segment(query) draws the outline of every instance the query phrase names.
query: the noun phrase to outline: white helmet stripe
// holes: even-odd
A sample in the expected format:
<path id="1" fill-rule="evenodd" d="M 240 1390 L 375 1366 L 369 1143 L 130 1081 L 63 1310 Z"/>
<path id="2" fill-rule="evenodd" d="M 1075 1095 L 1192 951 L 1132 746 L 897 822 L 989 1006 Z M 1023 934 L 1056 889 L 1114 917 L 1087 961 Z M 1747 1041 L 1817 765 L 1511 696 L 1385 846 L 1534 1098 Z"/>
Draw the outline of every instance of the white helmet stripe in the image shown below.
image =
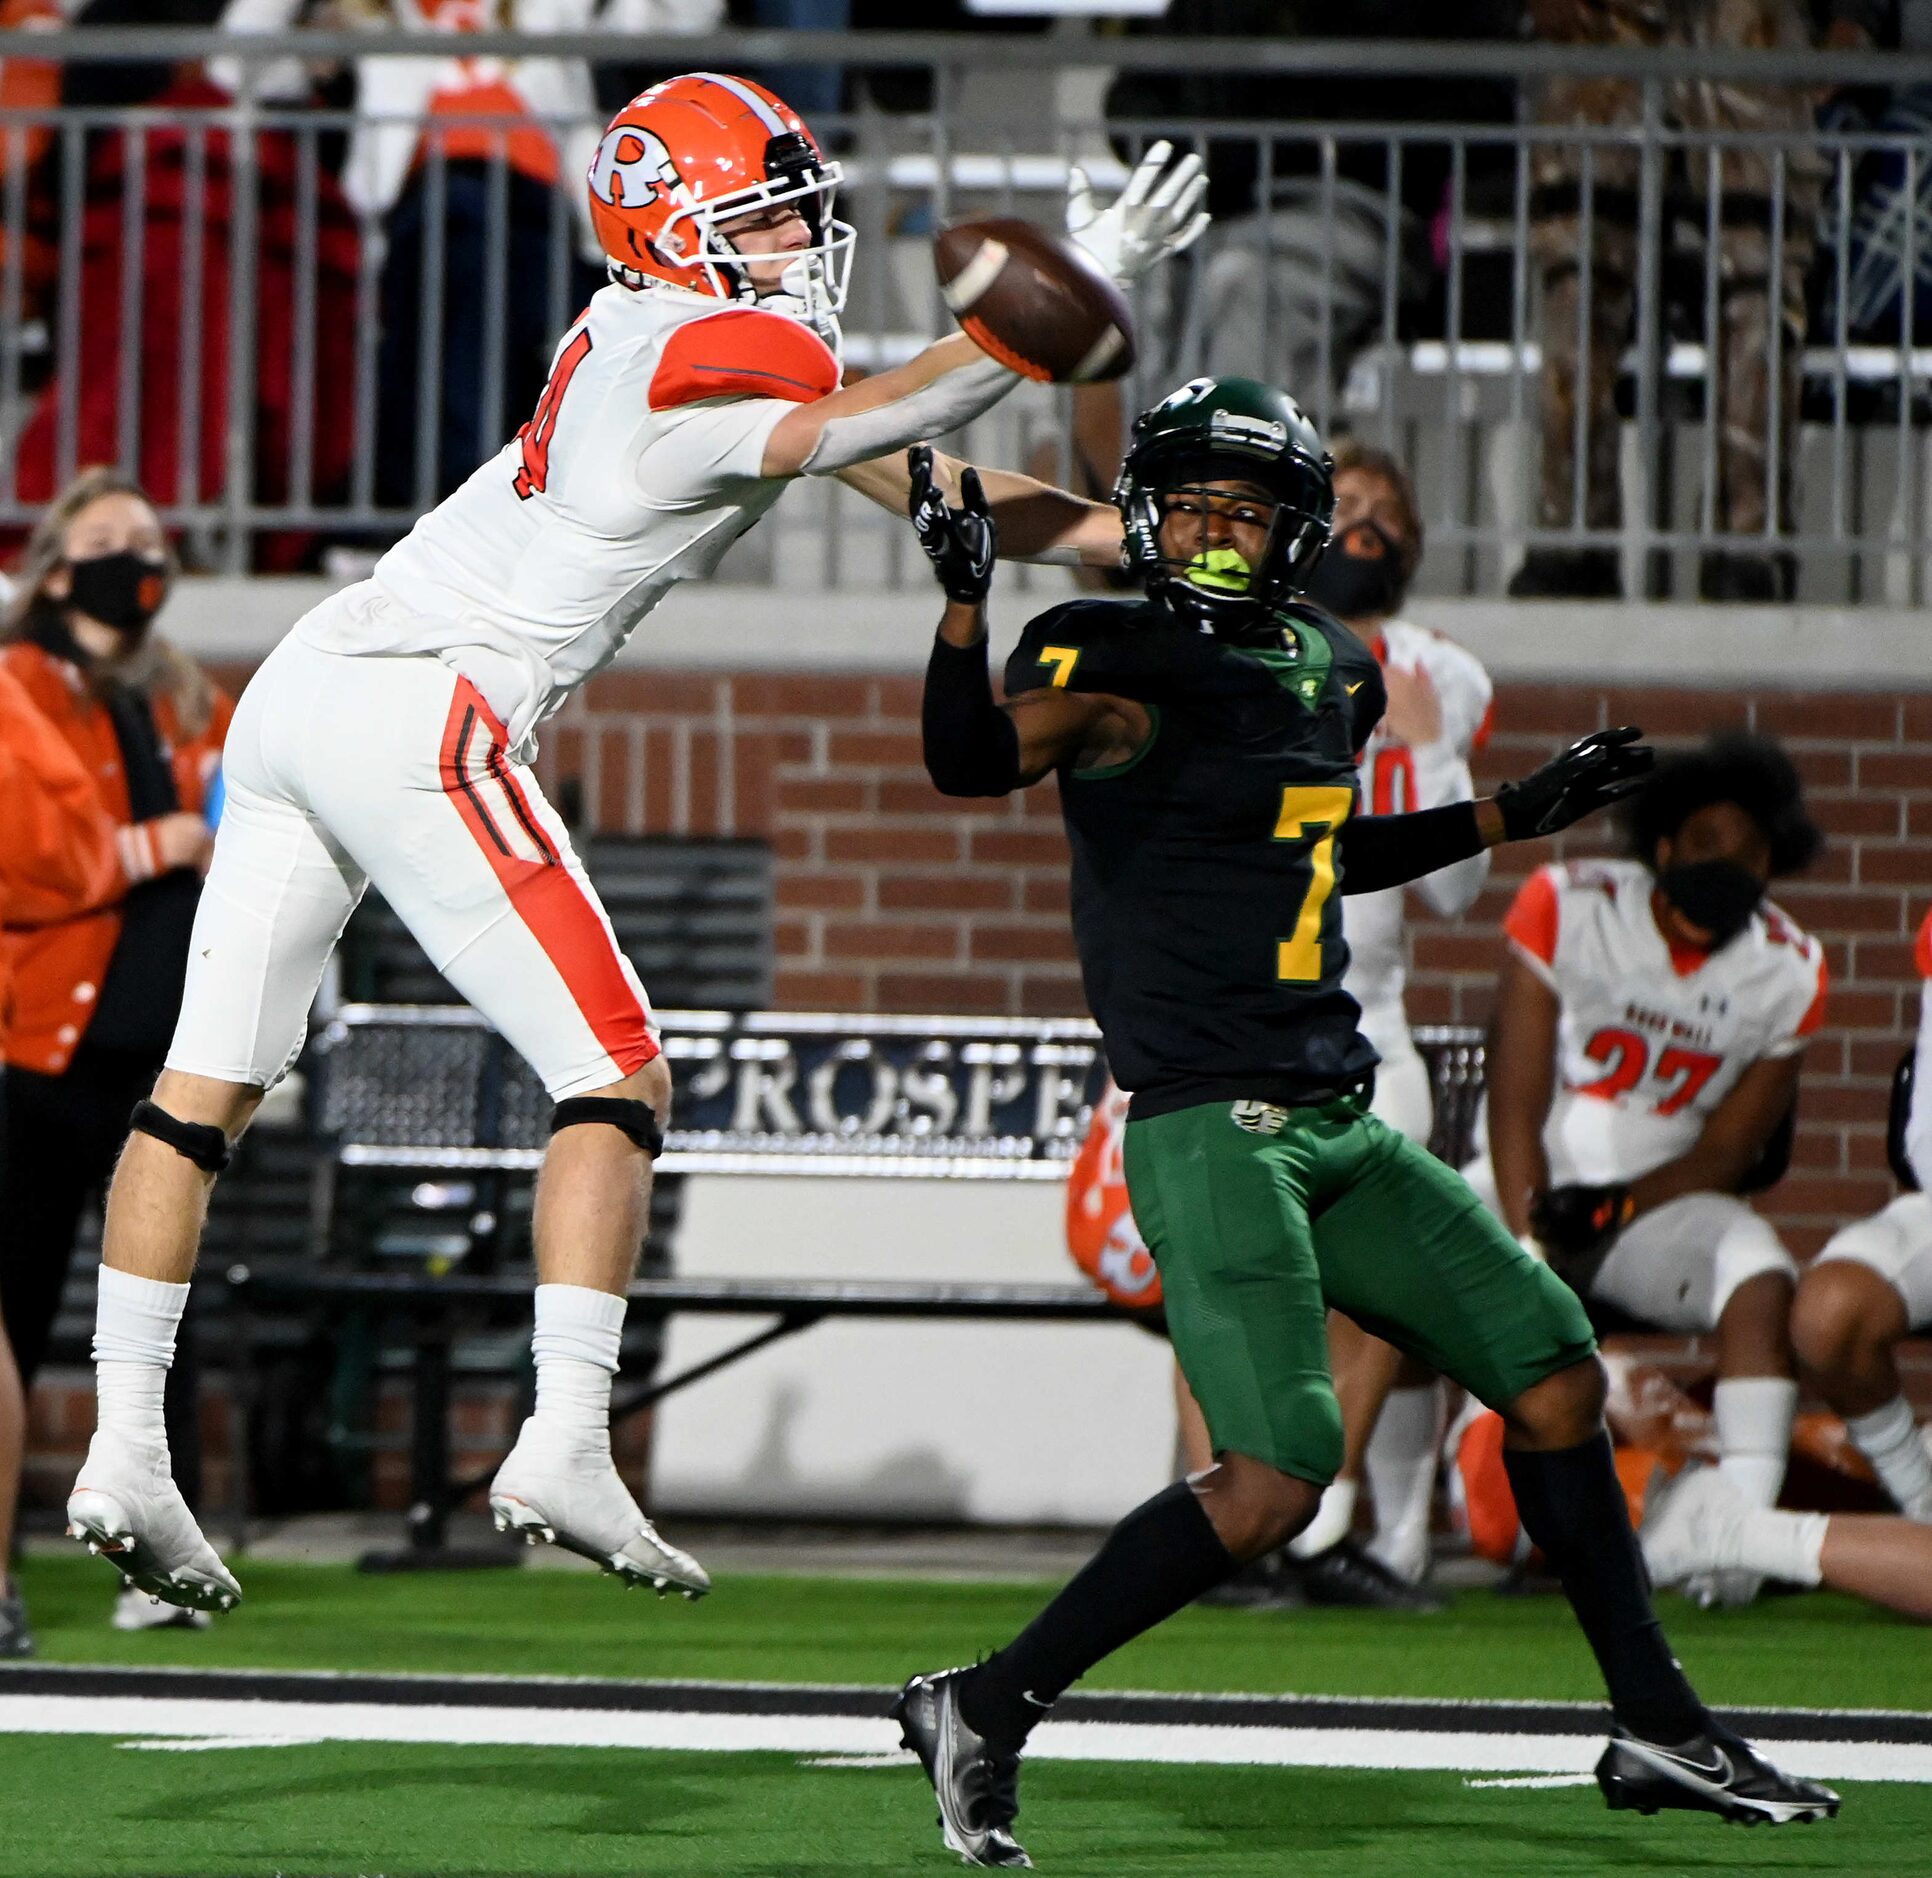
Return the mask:
<path id="1" fill-rule="evenodd" d="M 786 134 L 790 128 L 765 99 L 743 81 L 730 76 L 712 73 L 692 73 L 691 77 L 705 80 L 725 88 L 750 107 L 773 136 Z"/>

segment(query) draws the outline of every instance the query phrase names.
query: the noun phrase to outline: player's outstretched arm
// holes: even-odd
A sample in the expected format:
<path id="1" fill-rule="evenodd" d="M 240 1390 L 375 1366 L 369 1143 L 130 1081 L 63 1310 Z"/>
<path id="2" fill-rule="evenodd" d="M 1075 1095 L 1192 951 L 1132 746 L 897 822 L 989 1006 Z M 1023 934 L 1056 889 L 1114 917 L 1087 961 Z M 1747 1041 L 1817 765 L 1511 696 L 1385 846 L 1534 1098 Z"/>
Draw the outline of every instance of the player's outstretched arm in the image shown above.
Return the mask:
<path id="1" fill-rule="evenodd" d="M 978 416 L 1021 381 L 1017 375 L 984 354 L 965 334 L 953 334 L 931 345 L 910 360 L 787 411 L 769 434 L 760 471 L 767 479 L 836 474 L 929 437 L 946 433 Z"/>
<path id="2" fill-rule="evenodd" d="M 1036 563 L 1119 567 L 1125 528 L 1118 510 L 1110 503 L 1095 502 L 1018 472 L 980 467 L 978 473 L 997 532 L 999 559 Z M 838 472 L 840 480 L 896 515 L 907 510 L 912 489 L 906 452 L 898 452 Z M 933 479 L 950 492 L 957 492 L 965 464 L 940 452 L 933 452 Z"/>
<path id="3" fill-rule="evenodd" d="M 929 776 L 942 793 L 955 796 L 999 796 L 1038 780 L 1066 761 L 1124 736 L 1138 744 L 1148 733 L 1140 706 L 1106 696 L 1053 689 L 1031 693 L 1001 706 L 994 700 L 987 658 L 986 600 L 997 550 L 997 529 L 977 472 L 968 467 L 961 478 L 961 503 L 952 507 L 935 483 L 932 451 L 922 445 L 909 453 L 909 516 L 948 600 L 930 656 L 922 702 L 922 749 Z"/>
<path id="4" fill-rule="evenodd" d="M 1588 734 L 1526 778 L 1503 785 L 1494 797 L 1399 815 L 1351 818 L 1338 838 L 1344 895 L 1368 892 L 1406 883 L 1501 843 L 1545 837 L 1633 793 L 1655 762 L 1637 727 L 1625 727 Z"/>

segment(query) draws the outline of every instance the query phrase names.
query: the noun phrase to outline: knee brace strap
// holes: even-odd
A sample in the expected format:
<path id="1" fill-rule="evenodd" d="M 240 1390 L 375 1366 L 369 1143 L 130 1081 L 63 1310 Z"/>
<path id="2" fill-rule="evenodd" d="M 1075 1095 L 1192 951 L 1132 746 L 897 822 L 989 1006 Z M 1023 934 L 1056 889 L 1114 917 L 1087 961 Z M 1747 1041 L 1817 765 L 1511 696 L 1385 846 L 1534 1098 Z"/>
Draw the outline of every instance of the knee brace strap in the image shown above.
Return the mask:
<path id="1" fill-rule="evenodd" d="M 552 1110 L 549 1131 L 552 1137 L 563 1128 L 586 1123 L 604 1124 L 617 1128 L 649 1156 L 656 1158 L 663 1150 L 663 1131 L 650 1104 L 634 1099 L 598 1097 L 576 1097 L 557 1103 Z"/>
<path id="2" fill-rule="evenodd" d="M 225 1133 L 217 1126 L 182 1122 L 150 1100 L 143 1100 L 135 1107 L 130 1120 L 130 1130 L 147 1134 L 163 1142 L 203 1171 L 217 1175 L 226 1170 L 231 1161 L 231 1150 Z"/>

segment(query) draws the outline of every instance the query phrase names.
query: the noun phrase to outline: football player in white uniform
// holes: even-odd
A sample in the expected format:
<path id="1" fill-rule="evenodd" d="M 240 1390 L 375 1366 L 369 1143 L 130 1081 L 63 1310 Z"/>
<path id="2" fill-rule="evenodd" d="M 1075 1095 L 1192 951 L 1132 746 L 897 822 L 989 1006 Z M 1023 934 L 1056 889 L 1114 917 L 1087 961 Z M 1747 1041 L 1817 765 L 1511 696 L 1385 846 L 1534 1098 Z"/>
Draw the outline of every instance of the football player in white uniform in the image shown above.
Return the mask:
<path id="1" fill-rule="evenodd" d="M 1793 1311 L 1793 1340 L 1802 1366 L 1831 1407 L 1846 1419 L 1848 1430 L 1894 1501 L 1910 1519 L 1932 1523 L 1932 1455 L 1900 1386 L 1895 1347 L 1911 1331 L 1932 1327 L 1932 1197 L 1921 1190 L 1932 1173 L 1932 914 L 1928 914 L 1916 937 L 1916 965 L 1924 981 L 1918 1038 L 1908 1069 L 1897 1088 L 1889 1147 L 1895 1173 L 1907 1190 L 1873 1217 L 1848 1225 L 1830 1240 L 1802 1277 Z"/>
<path id="2" fill-rule="evenodd" d="M 855 234 L 831 214 L 839 175 L 794 113 L 758 84 L 694 73 L 651 87 L 614 118 L 587 174 L 590 205 L 612 276 L 559 344 L 547 388 L 524 430 L 384 557 L 371 578 L 315 608 L 270 655 L 244 694 L 226 750 L 226 812 L 195 928 L 186 997 L 166 1070 L 136 1114 L 108 1205 L 96 1332 L 98 1427 L 68 1505 L 70 1530 L 164 1602 L 225 1609 L 240 1593 L 172 1485 L 160 1400 L 211 1183 L 263 1096 L 298 1053 L 322 969 L 366 883 L 372 879 L 444 974 L 531 1063 L 557 1107 L 535 1206 L 537 1402 L 490 1491 L 498 1525 L 580 1552 L 630 1581 L 701 1594 L 707 1575 L 645 1520 L 611 1462 L 606 1418 L 625 1305 L 672 1088 L 644 992 L 529 765 L 534 727 L 605 663 L 675 582 L 704 577 L 797 476 L 840 474 L 898 513 L 911 486 L 906 447 L 968 421 L 1018 381 L 959 334 L 902 365 L 842 388 L 837 326 Z M 1201 164 L 1158 145 L 1108 210 L 1072 204 L 1077 238 L 1117 280 L 1129 281 L 1200 233 Z M 983 482 L 1013 556 L 1116 562 L 1123 534 L 1118 511 L 992 471 Z"/>
<path id="3" fill-rule="evenodd" d="M 1716 1334 L 1718 1375 L 1712 1407 L 1722 1469 L 1750 1505 L 1774 1505 L 1782 1483 L 1797 1392 L 1788 1327 L 1797 1266 L 1771 1226 L 1739 1196 L 1793 1112 L 1803 1051 L 1824 1017 L 1827 976 L 1822 948 L 1763 898 L 1770 881 L 1808 865 L 1822 839 L 1805 814 L 1797 771 L 1776 744 L 1738 731 L 1662 762 L 1631 803 L 1628 821 L 1634 858 L 1545 866 L 1525 884 L 1504 923 L 1508 941 L 1488 1056 L 1488 1159 L 1471 1176 L 1517 1234 L 1535 1242 L 1579 1292 L 1660 1329 Z M 1755 1588 L 1736 1579 L 1709 1590 L 1730 1602 Z"/>
<path id="4" fill-rule="evenodd" d="M 1397 458 L 1353 440 L 1342 440 L 1334 449 L 1335 522 L 1332 543 L 1315 570 L 1306 593 L 1368 643 L 1382 665 L 1390 704 L 1360 757 L 1361 812 L 1401 814 L 1474 798 L 1470 756 L 1487 740 L 1494 688 L 1480 661 L 1453 641 L 1399 617 L 1423 553 L 1424 527 L 1411 480 Z M 1413 1585 L 1427 1573 L 1434 1487 L 1442 1432 L 1442 1394 L 1438 1380 L 1338 1314 L 1330 1315 L 1331 1352 L 1346 1434 L 1346 1460 L 1309 1527 L 1290 1546 L 1296 1557 L 1311 1561 L 1347 1539 L 1360 1481 L 1366 1475 L 1376 1518 L 1370 1558 Z M 1361 1007 L 1361 1030 L 1379 1053 L 1372 1112 L 1411 1138 L 1427 1144 L 1434 1119 L 1428 1071 L 1412 1040 L 1406 1007 L 1406 888 L 1351 897 L 1343 918 L 1350 959 L 1344 986 Z M 1435 913 L 1454 918 L 1472 905 L 1489 877 L 1487 851 L 1411 884 Z M 1349 1588 L 1366 1601 L 1398 1603 L 1363 1573 L 1355 1573 Z"/>

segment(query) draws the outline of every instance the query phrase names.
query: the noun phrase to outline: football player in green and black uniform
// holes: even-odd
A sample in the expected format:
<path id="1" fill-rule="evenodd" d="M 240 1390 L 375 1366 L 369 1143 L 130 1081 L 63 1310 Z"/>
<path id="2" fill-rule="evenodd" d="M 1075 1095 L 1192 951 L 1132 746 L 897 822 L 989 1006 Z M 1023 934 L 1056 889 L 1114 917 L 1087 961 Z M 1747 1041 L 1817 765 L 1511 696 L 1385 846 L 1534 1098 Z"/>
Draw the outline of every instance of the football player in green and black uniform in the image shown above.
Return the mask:
<path id="1" fill-rule="evenodd" d="M 1173 1346 L 1213 1436 L 1217 1464 L 1138 1507 L 1022 1635 L 975 1667 L 913 1677 L 896 1710 L 937 1791 L 947 1843 L 971 1864 L 1027 1866 L 1014 1835 L 1019 1751 L 1030 1728 L 1089 1667 L 1304 1527 L 1341 1458 L 1341 1424 L 1326 1364 L 1325 1303 L 1446 1373 L 1506 1417 L 1509 1473 L 1524 1526 L 1558 1573 L 1605 1676 L 1617 1723 L 1597 1776 L 1612 1807 L 1703 1809 L 1740 1822 L 1829 1816 L 1837 1796 L 1779 1772 L 1710 1716 L 1674 1661 L 1657 1623 L 1602 1420 L 1604 1379 L 1578 1299 L 1507 1234 L 1458 1175 L 1367 1112 L 1374 1057 L 1341 980 L 1346 959 L 1336 895 L 1403 883 L 1502 841 L 1550 834 L 1631 791 L 1652 760 L 1633 729 L 1595 733 L 1491 799 L 1400 816 L 1356 817 L 1356 756 L 1383 710 L 1382 678 L 1368 650 L 1299 593 L 1327 541 L 1333 494 L 1322 442 L 1288 396 L 1250 380 L 1196 379 L 1138 418 L 1116 496 L 1143 601 L 1075 600 L 1032 621 L 1006 667 L 1006 705 L 995 704 L 984 650 L 993 527 L 970 470 L 956 509 L 933 487 L 929 458 L 914 452 L 913 522 L 948 594 L 922 704 L 926 767 L 944 793 L 997 796 L 1057 773 L 1073 856 L 1073 922 L 1087 993 L 1117 1079 L 1132 1095 L 1124 1161 L 1134 1214 L 1160 1267 Z"/>

